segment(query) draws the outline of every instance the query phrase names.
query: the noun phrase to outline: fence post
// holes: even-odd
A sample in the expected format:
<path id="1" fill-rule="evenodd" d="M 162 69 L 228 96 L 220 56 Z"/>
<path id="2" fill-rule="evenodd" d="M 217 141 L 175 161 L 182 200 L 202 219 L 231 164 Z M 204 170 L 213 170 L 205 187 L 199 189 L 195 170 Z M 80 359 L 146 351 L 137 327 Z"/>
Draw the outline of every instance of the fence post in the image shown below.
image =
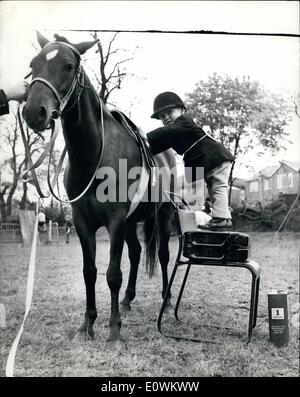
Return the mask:
<path id="1" fill-rule="evenodd" d="M 51 243 L 52 239 L 52 220 L 50 220 L 48 224 L 49 225 L 48 230 L 48 243 Z"/>
<path id="2" fill-rule="evenodd" d="M 0 327 L 1 329 L 5 329 L 6 327 L 6 316 L 5 305 L 4 303 L 0 303 Z"/>

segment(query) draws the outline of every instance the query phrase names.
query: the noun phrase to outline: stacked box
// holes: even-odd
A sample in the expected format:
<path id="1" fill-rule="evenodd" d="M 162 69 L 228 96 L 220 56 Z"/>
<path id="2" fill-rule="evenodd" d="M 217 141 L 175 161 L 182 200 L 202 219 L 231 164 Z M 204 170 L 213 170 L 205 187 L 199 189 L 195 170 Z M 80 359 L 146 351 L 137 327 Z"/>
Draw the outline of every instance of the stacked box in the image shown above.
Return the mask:
<path id="1" fill-rule="evenodd" d="M 245 234 L 236 232 L 226 232 L 204 231 L 199 230 L 195 231 L 188 231 L 184 233 L 183 256 L 190 259 L 192 261 L 202 261 L 218 263 L 233 262 L 242 262 L 247 260 L 250 255 L 250 247 L 249 236 Z"/>

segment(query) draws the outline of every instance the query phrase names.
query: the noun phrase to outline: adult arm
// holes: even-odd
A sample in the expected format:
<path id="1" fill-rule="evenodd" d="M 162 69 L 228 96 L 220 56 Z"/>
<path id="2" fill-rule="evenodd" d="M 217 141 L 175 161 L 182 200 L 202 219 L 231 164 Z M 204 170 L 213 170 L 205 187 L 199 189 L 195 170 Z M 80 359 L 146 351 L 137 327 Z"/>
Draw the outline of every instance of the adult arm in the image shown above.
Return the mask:
<path id="1" fill-rule="evenodd" d="M 14 100 L 21 102 L 27 98 L 29 88 L 29 84 L 25 81 L 22 81 L 10 87 L 4 92 L 4 90 L 0 90 L 0 115 L 8 114 L 9 112 L 9 101 Z"/>
<path id="2" fill-rule="evenodd" d="M 4 91 L 1 88 L 0 93 L 0 116 L 4 115 L 9 113 L 9 106 L 7 97 Z"/>

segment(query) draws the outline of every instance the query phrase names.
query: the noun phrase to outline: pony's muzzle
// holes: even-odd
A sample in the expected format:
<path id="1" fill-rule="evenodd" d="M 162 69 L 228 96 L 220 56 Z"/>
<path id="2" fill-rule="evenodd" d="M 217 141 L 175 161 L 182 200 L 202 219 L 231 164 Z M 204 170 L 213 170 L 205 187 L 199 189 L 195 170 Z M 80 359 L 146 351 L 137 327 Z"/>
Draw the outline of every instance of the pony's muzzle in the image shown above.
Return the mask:
<path id="1" fill-rule="evenodd" d="M 44 130 L 46 126 L 48 117 L 46 107 L 42 106 L 29 107 L 28 102 L 23 108 L 22 115 L 24 119 L 30 128 L 34 130 Z"/>

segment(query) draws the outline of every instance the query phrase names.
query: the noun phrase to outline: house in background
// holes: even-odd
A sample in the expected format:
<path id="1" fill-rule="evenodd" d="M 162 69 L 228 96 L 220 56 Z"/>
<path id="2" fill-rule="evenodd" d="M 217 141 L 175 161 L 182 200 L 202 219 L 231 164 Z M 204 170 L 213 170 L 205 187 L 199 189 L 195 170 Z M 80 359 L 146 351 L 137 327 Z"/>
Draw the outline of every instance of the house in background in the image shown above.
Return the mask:
<path id="1" fill-rule="evenodd" d="M 246 182 L 245 189 L 245 196 L 247 205 L 254 205 L 260 202 L 262 206 L 265 206 L 274 200 L 276 200 L 280 193 L 290 196 L 296 196 L 300 190 L 300 162 L 291 162 L 283 159 L 278 165 L 265 167 L 256 174 L 249 180 Z"/>
<path id="2" fill-rule="evenodd" d="M 265 167 L 248 180 L 234 177 L 232 187 L 230 205 L 232 208 L 245 206 L 255 206 L 259 203 L 263 207 L 269 204 L 273 201 L 277 199 L 280 194 L 284 194 L 286 202 L 292 202 L 300 191 L 300 162 L 295 162 L 284 160 L 275 165 Z M 179 168 L 177 186 L 180 192 L 193 207 L 192 203 L 196 203 L 197 210 L 202 208 L 202 204 L 208 195 L 207 189 L 203 179 L 198 183 L 196 195 L 191 191 L 182 188 L 182 174 L 184 174 L 184 169 L 181 156 L 176 156 L 177 167 Z"/>

